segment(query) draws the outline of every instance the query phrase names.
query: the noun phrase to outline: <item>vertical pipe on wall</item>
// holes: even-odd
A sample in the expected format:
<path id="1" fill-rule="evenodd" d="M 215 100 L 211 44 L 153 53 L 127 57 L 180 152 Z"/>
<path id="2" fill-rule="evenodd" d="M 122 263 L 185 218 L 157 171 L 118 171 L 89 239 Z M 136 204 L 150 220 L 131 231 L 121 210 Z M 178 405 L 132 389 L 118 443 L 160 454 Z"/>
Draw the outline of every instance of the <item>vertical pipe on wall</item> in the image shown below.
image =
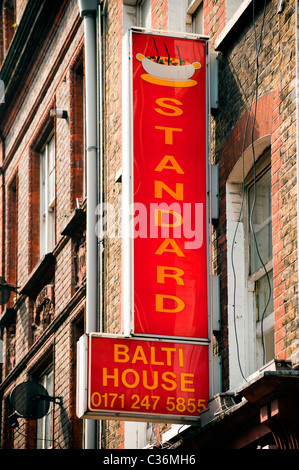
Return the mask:
<path id="1" fill-rule="evenodd" d="M 97 261 L 98 242 L 95 229 L 96 227 L 96 209 L 98 202 L 98 118 L 97 113 L 98 107 L 97 90 L 98 92 L 97 79 L 97 39 L 96 28 L 98 4 L 98 0 L 78 0 L 80 14 L 84 21 L 85 59 L 86 106 L 86 140 L 87 160 L 86 164 L 87 182 L 87 201 L 86 224 L 86 244 L 87 248 L 86 261 L 86 271 L 87 275 L 86 292 L 86 322 L 85 331 L 87 334 L 97 331 L 98 264 Z M 85 449 L 96 449 L 96 420 L 85 420 Z"/>

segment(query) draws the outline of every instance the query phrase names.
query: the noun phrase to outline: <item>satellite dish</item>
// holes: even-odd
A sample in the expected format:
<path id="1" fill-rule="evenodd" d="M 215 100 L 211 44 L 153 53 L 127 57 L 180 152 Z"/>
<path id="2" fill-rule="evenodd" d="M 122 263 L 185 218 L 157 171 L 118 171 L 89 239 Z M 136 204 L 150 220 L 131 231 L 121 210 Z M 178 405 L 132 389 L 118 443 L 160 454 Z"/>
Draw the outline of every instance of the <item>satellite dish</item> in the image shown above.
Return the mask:
<path id="1" fill-rule="evenodd" d="M 20 416 L 27 419 L 38 419 L 44 417 L 48 413 L 50 405 L 50 401 L 52 401 L 52 397 L 49 397 L 47 390 L 38 382 L 23 382 L 15 387 L 12 391 L 9 398 L 11 403 L 13 407 Z"/>

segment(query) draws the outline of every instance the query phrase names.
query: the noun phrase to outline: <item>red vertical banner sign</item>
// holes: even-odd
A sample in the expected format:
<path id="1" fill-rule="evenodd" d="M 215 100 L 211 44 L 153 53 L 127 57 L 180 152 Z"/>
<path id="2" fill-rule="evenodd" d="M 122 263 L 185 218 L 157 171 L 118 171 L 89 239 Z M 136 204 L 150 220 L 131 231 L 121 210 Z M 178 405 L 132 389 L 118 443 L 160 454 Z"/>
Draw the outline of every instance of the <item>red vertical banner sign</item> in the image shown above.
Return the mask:
<path id="1" fill-rule="evenodd" d="M 204 339 L 208 338 L 208 315 L 207 282 L 208 277 L 207 254 L 207 97 L 206 72 L 207 43 L 204 39 L 175 37 L 137 32 L 132 32 L 132 82 L 133 104 L 133 172 L 134 226 L 134 334 Z"/>
<path id="2" fill-rule="evenodd" d="M 208 171 L 207 132 L 208 124 L 207 41 L 202 38 L 153 33 L 133 30 L 131 34 L 131 82 L 124 72 L 123 109 L 128 108 L 132 121 L 123 120 L 123 149 L 125 157 L 123 161 L 123 278 L 122 300 L 124 333 L 122 337 L 93 334 L 80 338 L 78 349 L 79 364 L 77 377 L 78 383 L 77 416 L 94 418 L 135 419 L 163 422 L 184 422 L 197 423 L 201 411 L 206 408 L 211 391 L 211 348 L 208 317 L 208 243 L 207 177 Z"/>

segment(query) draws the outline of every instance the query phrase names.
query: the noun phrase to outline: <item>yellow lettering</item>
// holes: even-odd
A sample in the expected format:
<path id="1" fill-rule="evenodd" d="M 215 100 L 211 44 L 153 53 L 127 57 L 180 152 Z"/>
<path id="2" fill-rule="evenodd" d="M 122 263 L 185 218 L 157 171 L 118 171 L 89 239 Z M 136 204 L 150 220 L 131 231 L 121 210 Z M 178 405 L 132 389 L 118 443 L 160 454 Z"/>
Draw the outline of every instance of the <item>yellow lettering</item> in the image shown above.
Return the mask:
<path id="1" fill-rule="evenodd" d="M 176 380 L 176 376 L 174 373 L 170 372 L 165 372 L 163 373 L 162 374 L 162 380 L 171 385 L 167 386 L 166 384 L 162 383 L 162 388 L 169 391 L 175 390 L 177 387 Z"/>
<path id="2" fill-rule="evenodd" d="M 184 253 L 181 250 L 174 239 L 169 238 L 166 238 L 161 244 L 157 250 L 156 250 L 155 254 L 160 255 L 161 255 L 165 252 L 172 252 L 177 254 L 177 256 L 181 257 L 185 257 Z M 171 245 L 171 248 L 168 247 Z"/>
<path id="3" fill-rule="evenodd" d="M 177 227 L 183 224 L 183 217 L 177 212 L 172 210 L 164 209 L 155 209 L 155 226 L 168 227 Z M 167 223 L 162 221 L 162 215 L 164 214 L 172 214 L 174 218 L 175 219 L 173 223 Z"/>
<path id="4" fill-rule="evenodd" d="M 114 347 L 114 361 L 117 362 L 125 363 L 129 361 L 129 355 L 127 354 L 129 350 L 129 347 L 125 345 L 119 344 L 115 344 Z"/>
<path id="5" fill-rule="evenodd" d="M 182 129 L 180 128 L 176 128 L 160 126 L 155 126 L 155 129 L 160 130 L 164 130 L 165 132 L 165 144 L 170 145 L 174 144 L 173 143 L 173 133 L 176 132 L 182 132 Z"/>
<path id="6" fill-rule="evenodd" d="M 184 275 L 184 271 L 182 269 L 174 267 L 161 266 L 157 266 L 157 282 L 160 283 L 165 283 L 165 277 L 174 278 L 176 281 L 177 285 L 184 285 L 184 280 L 183 282 L 182 276 Z M 165 271 L 173 271 L 169 273 Z"/>
<path id="7" fill-rule="evenodd" d="M 142 373 L 143 377 L 143 386 L 147 389 L 152 390 L 157 388 L 158 386 L 158 373 L 157 371 L 153 371 L 153 384 L 151 385 L 148 384 L 148 371 L 144 370 Z"/>
<path id="8" fill-rule="evenodd" d="M 194 376 L 194 374 L 190 373 L 182 373 L 180 374 L 181 378 L 181 391 L 184 392 L 194 392 L 195 390 L 194 386 L 193 388 L 187 386 L 189 385 L 194 385 L 194 380 L 193 382 Z M 189 378 L 191 379 L 188 379 Z"/>
<path id="9" fill-rule="evenodd" d="M 133 369 L 127 369 L 123 371 L 121 378 L 122 383 L 125 387 L 130 388 L 136 388 L 138 385 L 140 381 L 140 378 L 137 372 Z M 134 378 L 134 382 L 133 383 L 129 383 L 127 380 L 127 375 L 129 374 L 133 374 Z"/>
<path id="10" fill-rule="evenodd" d="M 184 172 L 180 166 L 177 162 L 175 158 L 171 155 L 165 155 L 154 171 L 160 172 L 165 169 L 174 170 L 179 174 L 184 174 Z"/>
<path id="11" fill-rule="evenodd" d="M 114 387 L 118 387 L 119 383 L 118 369 L 114 369 L 114 374 L 112 375 L 108 375 L 107 370 L 107 368 L 103 368 L 103 386 L 107 386 L 108 384 L 108 379 L 112 379 L 114 382 Z"/>
<path id="12" fill-rule="evenodd" d="M 182 105 L 182 103 L 178 100 L 174 98 L 170 98 L 164 97 L 166 98 L 159 98 L 156 100 L 156 104 L 161 107 L 165 108 L 172 111 L 166 111 L 160 108 L 154 108 L 156 112 L 163 115 L 170 116 L 178 116 L 182 114 L 183 114 L 183 110 L 180 108 L 171 104 L 166 103 L 171 102 L 177 105 L 183 106 Z"/>
<path id="13" fill-rule="evenodd" d="M 155 197 L 158 198 L 162 198 L 162 191 L 163 189 L 175 199 L 178 200 L 182 201 L 183 199 L 183 184 L 181 183 L 176 183 L 176 187 L 175 191 L 169 188 L 166 184 L 161 181 L 155 181 Z"/>
<path id="14" fill-rule="evenodd" d="M 164 362 L 162 362 L 156 361 L 155 353 L 156 353 L 155 347 L 150 347 L 151 361 L 151 365 L 164 365 Z"/>
<path id="15" fill-rule="evenodd" d="M 179 363 L 180 367 L 183 367 L 184 366 L 183 357 L 183 349 L 179 348 L 178 352 L 179 354 Z"/>
<path id="16" fill-rule="evenodd" d="M 143 350 L 142 346 L 137 346 L 132 359 L 132 364 L 136 363 L 137 360 L 141 360 L 144 364 L 148 364 L 148 362 L 145 356 L 145 354 Z"/>
<path id="17" fill-rule="evenodd" d="M 181 299 L 176 296 L 161 294 L 156 294 L 156 310 L 157 312 L 170 313 L 178 313 L 185 309 L 185 305 L 182 299 Z M 164 308 L 164 299 L 171 299 L 175 301 L 177 306 L 171 309 L 169 308 Z"/>
<path id="18" fill-rule="evenodd" d="M 172 352 L 176 352 L 176 348 L 166 347 L 161 347 L 161 351 L 165 351 L 166 353 L 166 363 L 169 367 L 170 366 L 172 365 L 172 361 L 171 354 Z"/>

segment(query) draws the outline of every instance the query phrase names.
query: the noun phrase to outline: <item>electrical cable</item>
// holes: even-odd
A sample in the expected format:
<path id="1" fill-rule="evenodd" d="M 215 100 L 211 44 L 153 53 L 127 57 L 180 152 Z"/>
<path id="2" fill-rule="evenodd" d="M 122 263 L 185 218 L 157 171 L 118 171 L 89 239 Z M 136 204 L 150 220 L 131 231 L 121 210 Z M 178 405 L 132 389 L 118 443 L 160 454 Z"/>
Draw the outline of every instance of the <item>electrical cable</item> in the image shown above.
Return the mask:
<path id="1" fill-rule="evenodd" d="M 242 157 L 242 163 L 243 161 L 242 170 L 243 174 L 242 183 L 242 198 L 240 210 L 238 219 L 233 238 L 232 242 L 231 259 L 233 274 L 234 285 L 233 290 L 233 306 L 234 328 L 235 337 L 237 352 L 237 356 L 239 368 L 241 374 L 244 380 L 246 381 L 242 368 L 240 358 L 238 335 L 236 323 L 236 274 L 234 262 L 234 249 L 236 241 L 235 242 L 240 222 L 241 224 L 244 202 L 245 192 L 244 163 L 244 153 L 245 141 L 249 119 L 252 103 L 249 108 L 245 127 L 245 131 L 243 140 Z"/>
<path id="2" fill-rule="evenodd" d="M 254 27 L 256 50 L 256 61 L 255 98 L 255 105 L 254 114 L 251 137 L 253 157 L 253 174 L 254 181 L 253 185 L 254 191 L 253 203 L 251 208 L 249 221 L 250 227 L 253 237 L 258 257 L 263 268 L 265 272 L 267 278 L 269 289 L 269 294 L 268 299 L 262 313 L 261 324 L 262 352 L 263 350 L 263 363 L 265 363 L 265 348 L 264 339 L 263 324 L 266 311 L 271 299 L 271 285 L 268 272 L 262 259 L 257 240 L 256 235 L 252 221 L 256 200 L 256 162 L 254 146 L 254 133 L 256 117 L 257 109 L 258 93 L 259 83 L 258 85 L 259 73 L 259 57 L 262 41 L 262 35 L 264 26 L 265 18 L 266 0 L 264 2 L 264 9 L 259 41 L 259 46 L 257 46 L 257 37 L 255 20 L 253 21 Z M 254 16 L 254 1 L 253 0 L 253 18 Z"/>
<path id="3" fill-rule="evenodd" d="M 255 35 L 256 53 L 256 59 L 257 67 L 254 85 L 254 90 L 251 103 L 249 107 L 246 121 L 242 147 L 242 195 L 240 211 L 232 242 L 231 259 L 233 274 L 233 306 L 234 328 L 238 362 L 240 372 L 244 380 L 247 381 L 244 375 L 240 359 L 239 343 L 236 322 L 236 275 L 234 263 L 234 248 L 236 241 L 237 232 L 242 219 L 243 210 L 244 206 L 245 192 L 244 157 L 246 136 L 249 123 L 249 119 L 251 114 L 251 109 L 255 100 L 254 120 L 253 118 L 252 132 L 251 136 L 253 152 L 254 152 L 253 138 L 257 107 L 258 87 L 259 64 L 258 60 L 262 41 L 262 34 L 265 20 L 266 0 L 264 2 L 264 6 L 263 17 L 260 34 L 260 40 L 259 47 L 257 47 L 256 27 L 255 20 L 254 0 L 253 1 L 253 23 Z M 255 157 L 254 159 L 254 172 L 255 170 Z"/>

